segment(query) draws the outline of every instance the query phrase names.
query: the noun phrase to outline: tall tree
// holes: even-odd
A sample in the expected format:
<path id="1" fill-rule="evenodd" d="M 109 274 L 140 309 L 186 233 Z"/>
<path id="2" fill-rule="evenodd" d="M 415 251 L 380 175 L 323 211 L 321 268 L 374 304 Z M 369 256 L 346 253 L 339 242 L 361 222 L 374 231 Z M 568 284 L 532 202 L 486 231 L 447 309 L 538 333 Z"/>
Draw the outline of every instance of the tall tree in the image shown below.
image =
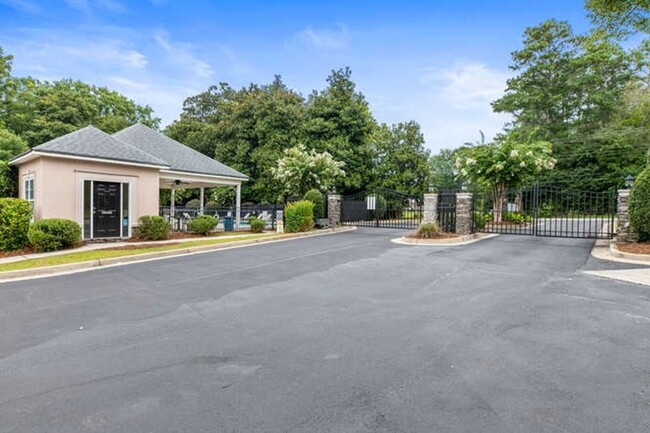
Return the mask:
<path id="1" fill-rule="evenodd" d="M 24 138 L 32 147 L 90 124 L 94 125 L 108 133 L 112 133 L 138 122 L 157 128 L 161 120 L 153 116 L 153 110 L 147 106 L 141 106 L 115 91 L 73 80 L 62 80 L 51 82 L 27 78 L 13 78 L 13 89 L 6 102 L 2 119 L 7 128 Z"/>
<path id="2" fill-rule="evenodd" d="M 302 137 L 302 125 L 304 117 L 304 99 L 297 93 L 287 88 L 278 75 L 271 84 L 260 86 L 252 84 L 239 90 L 235 90 L 225 83 L 211 87 L 205 92 L 187 99 L 180 119 L 172 124 L 166 131 L 169 136 L 201 152 L 241 171 L 251 177 L 251 181 L 243 186 L 242 193 L 245 200 L 275 202 L 281 196 L 282 188 L 273 181 L 271 170 L 282 155 L 284 150 L 298 143 Z"/>
<path id="3" fill-rule="evenodd" d="M 429 158 L 429 151 L 424 148 L 424 137 L 417 122 L 409 121 L 390 126 L 383 124 L 378 127 L 374 137 L 374 143 L 376 158 L 375 176 L 377 185 L 409 195 L 420 195 L 427 192 L 430 175 L 428 162 Z"/>
<path id="4" fill-rule="evenodd" d="M 514 116 L 513 128 L 527 134 L 534 132 L 536 137 L 553 142 L 555 155 L 558 161 L 556 169 L 543 175 L 540 180 L 587 190 L 615 188 L 615 184 L 593 174 L 605 172 L 615 157 L 605 161 L 596 154 L 609 155 L 609 150 L 617 148 L 612 141 L 602 141 L 603 134 L 596 134 L 611 123 L 615 118 L 628 84 L 637 78 L 637 74 L 645 60 L 634 51 L 627 51 L 618 44 L 603 29 L 597 29 L 586 35 L 575 35 L 568 23 L 554 20 L 549 20 L 537 26 L 526 29 L 523 48 L 513 53 L 513 63 L 511 67 L 518 74 L 509 80 L 505 95 L 493 102 L 493 110 L 510 113 Z"/>
<path id="5" fill-rule="evenodd" d="M 306 138 L 304 140 L 319 151 L 327 151 L 337 160 L 346 163 L 346 176 L 336 185 L 339 191 L 344 194 L 362 189 L 372 184 L 374 179 L 372 137 L 376 123 L 370 112 L 368 104 L 362 93 L 357 91 L 355 83 L 351 79 L 351 70 L 347 68 L 332 71 L 327 79 L 328 87 L 320 92 L 313 92 L 310 96 L 307 103 L 307 119 L 304 126 Z"/>
<path id="6" fill-rule="evenodd" d="M 623 35 L 632 31 L 650 32 L 650 0 L 588 0 L 584 3 L 590 14 L 592 19 L 595 23 L 615 32 L 621 32 Z"/>
<path id="7" fill-rule="evenodd" d="M 452 190 L 460 191 L 462 187 L 463 179 L 458 174 L 455 165 L 458 150 L 442 149 L 436 154 L 431 156 L 429 161 L 430 171 L 430 183 L 437 191 Z"/>

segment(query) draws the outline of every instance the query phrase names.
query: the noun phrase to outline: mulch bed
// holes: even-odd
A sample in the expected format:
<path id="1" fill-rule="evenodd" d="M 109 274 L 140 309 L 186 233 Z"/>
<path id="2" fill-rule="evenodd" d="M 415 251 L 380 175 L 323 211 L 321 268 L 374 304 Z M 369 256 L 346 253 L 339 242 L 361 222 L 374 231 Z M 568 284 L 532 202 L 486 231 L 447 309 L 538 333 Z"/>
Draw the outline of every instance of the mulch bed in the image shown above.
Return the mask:
<path id="1" fill-rule="evenodd" d="M 440 232 L 428 238 L 423 238 L 416 235 L 412 235 L 406 236 L 404 237 L 411 239 L 445 239 L 456 238 L 460 237 L 460 235 L 453 233 Z"/>
<path id="2" fill-rule="evenodd" d="M 618 249 L 623 252 L 637 254 L 646 254 L 650 255 L 650 242 L 639 242 L 637 243 L 618 243 L 617 246 Z"/>
<path id="3" fill-rule="evenodd" d="M 12 251 L 0 251 L 0 258 L 10 257 L 23 255 L 30 254 L 36 252 L 30 247 L 26 247 L 21 249 Z"/>

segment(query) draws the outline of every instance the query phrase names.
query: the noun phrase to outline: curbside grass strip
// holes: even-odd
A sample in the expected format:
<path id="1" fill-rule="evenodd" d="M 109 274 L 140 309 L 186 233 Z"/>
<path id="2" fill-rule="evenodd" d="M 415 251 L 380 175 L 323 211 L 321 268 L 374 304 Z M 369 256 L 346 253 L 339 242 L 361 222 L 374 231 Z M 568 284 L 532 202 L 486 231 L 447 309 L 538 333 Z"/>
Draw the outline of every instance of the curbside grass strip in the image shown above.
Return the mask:
<path id="1" fill-rule="evenodd" d="M 289 233 L 263 238 L 246 239 L 210 245 L 204 245 L 156 252 L 146 253 L 92 260 L 74 263 L 0 272 L 0 282 L 43 276 L 54 276 L 59 274 L 123 264 L 134 263 L 155 259 L 159 259 L 196 253 L 215 251 L 223 249 L 275 242 L 347 232 L 356 230 L 356 227 L 337 227 L 323 230 L 299 233 Z"/>

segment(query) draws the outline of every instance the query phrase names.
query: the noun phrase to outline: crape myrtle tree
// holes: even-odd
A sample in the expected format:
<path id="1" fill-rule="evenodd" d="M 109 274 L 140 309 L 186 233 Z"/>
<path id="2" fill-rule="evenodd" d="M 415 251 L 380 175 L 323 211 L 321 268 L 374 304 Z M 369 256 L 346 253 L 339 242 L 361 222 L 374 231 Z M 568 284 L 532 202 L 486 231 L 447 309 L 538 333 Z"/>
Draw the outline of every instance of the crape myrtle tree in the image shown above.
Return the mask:
<path id="1" fill-rule="evenodd" d="M 527 139 L 522 141 L 521 134 L 517 131 L 509 131 L 491 143 L 459 149 L 456 161 L 456 167 L 460 175 L 469 179 L 474 182 L 487 184 L 492 194 L 493 204 L 493 220 L 497 223 L 502 223 L 502 213 L 509 189 L 518 187 L 543 171 L 553 169 L 556 161 L 552 156 L 552 144 L 546 141 Z"/>
<path id="2" fill-rule="evenodd" d="M 277 161 L 277 165 L 272 170 L 272 174 L 289 197 L 302 196 L 308 191 L 314 189 L 325 192 L 337 183 L 346 174 L 343 168 L 345 164 L 336 160 L 327 152 L 318 152 L 313 149 L 309 150 L 301 143 L 284 151 L 284 156 Z"/>

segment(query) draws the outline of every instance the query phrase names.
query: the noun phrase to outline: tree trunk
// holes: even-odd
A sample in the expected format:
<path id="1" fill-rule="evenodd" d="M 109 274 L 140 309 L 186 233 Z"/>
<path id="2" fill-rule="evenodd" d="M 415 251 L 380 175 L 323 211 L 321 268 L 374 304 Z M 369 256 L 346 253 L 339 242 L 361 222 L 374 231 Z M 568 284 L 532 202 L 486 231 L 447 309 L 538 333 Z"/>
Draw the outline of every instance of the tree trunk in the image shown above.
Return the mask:
<path id="1" fill-rule="evenodd" d="M 494 223 L 502 223 L 503 210 L 505 202 L 507 198 L 507 185 L 503 183 L 499 183 L 501 184 L 494 185 L 492 190 L 493 200 L 493 219 Z"/>

